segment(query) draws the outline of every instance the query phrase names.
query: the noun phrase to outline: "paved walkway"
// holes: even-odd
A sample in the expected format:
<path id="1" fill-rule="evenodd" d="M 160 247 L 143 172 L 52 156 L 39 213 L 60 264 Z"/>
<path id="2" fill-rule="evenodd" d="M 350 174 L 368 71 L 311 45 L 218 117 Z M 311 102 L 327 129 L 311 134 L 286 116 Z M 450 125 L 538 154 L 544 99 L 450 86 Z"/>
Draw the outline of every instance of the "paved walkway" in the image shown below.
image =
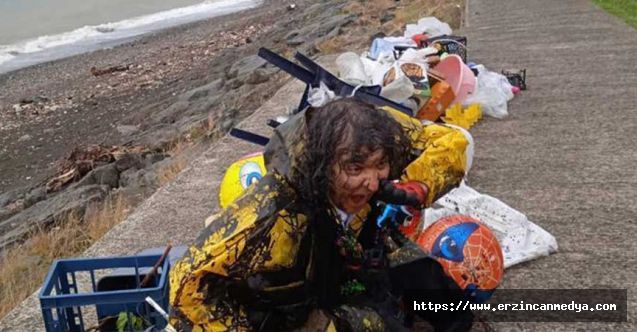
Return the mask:
<path id="1" fill-rule="evenodd" d="M 526 214 L 532 220 L 556 236 L 560 249 L 558 254 L 531 262 L 507 271 L 505 288 L 629 288 L 629 314 L 632 324 L 616 326 L 605 324 L 498 324 L 503 331 L 516 330 L 534 331 L 615 330 L 635 331 L 635 291 L 637 287 L 637 170 L 637 64 L 637 31 L 594 6 L 589 0 L 469 0 L 468 26 L 464 30 L 468 38 L 470 58 L 494 70 L 514 67 L 527 68 L 528 89 L 509 104 L 510 117 L 504 120 L 488 119 L 480 123 L 472 132 L 476 141 L 476 155 L 469 183 L 478 190 L 497 197 Z"/>
<path id="2" fill-rule="evenodd" d="M 510 67 L 526 67 L 529 90 L 516 97 L 509 106 L 511 116 L 504 120 L 485 119 L 472 131 L 477 145 L 470 185 L 484 193 L 497 197 L 519 210 L 557 237 L 561 249 L 558 254 L 512 268 L 506 273 L 504 288 L 629 288 L 630 324 L 504 323 L 496 325 L 500 331 L 513 331 L 636 330 L 635 318 L 637 279 L 637 245 L 633 240 L 637 233 L 637 171 L 637 146 L 634 142 L 637 128 L 637 31 L 593 6 L 589 0 L 469 0 L 468 26 L 462 32 L 469 37 L 469 58 L 494 70 Z M 200 228 L 204 218 L 216 207 L 216 186 L 225 167 L 244 153 L 256 150 L 254 146 L 226 137 L 219 145 L 206 152 L 172 183 L 158 191 L 127 220 L 89 250 L 88 255 L 129 254 L 148 246 L 160 246 L 171 240 L 175 243 L 191 241 Z M 284 105 L 296 104 L 302 87 L 296 81 L 285 87 L 243 126 L 267 134 L 264 119 L 284 112 Z M 0 323 L 0 331 L 41 331 L 38 302 L 32 297 Z M 144 241 L 139 241 L 139 234 L 148 234 Z"/>

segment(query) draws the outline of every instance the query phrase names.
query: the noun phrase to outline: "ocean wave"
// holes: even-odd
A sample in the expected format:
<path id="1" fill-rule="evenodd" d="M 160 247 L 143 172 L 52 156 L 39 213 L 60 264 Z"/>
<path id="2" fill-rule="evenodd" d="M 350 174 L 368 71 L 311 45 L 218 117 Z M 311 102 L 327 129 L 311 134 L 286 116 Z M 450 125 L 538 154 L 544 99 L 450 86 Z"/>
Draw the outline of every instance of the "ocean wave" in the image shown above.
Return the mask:
<path id="1" fill-rule="evenodd" d="M 132 18 L 116 22 L 90 26 L 86 26 L 64 33 L 53 35 L 47 35 L 9 45 L 0 45 L 0 65 L 21 56 L 66 46 L 81 44 L 91 45 L 135 36 L 145 33 L 209 17 L 218 16 L 255 7 L 261 4 L 263 0 L 229 0 L 215 1 L 209 0 L 198 4 Z"/>

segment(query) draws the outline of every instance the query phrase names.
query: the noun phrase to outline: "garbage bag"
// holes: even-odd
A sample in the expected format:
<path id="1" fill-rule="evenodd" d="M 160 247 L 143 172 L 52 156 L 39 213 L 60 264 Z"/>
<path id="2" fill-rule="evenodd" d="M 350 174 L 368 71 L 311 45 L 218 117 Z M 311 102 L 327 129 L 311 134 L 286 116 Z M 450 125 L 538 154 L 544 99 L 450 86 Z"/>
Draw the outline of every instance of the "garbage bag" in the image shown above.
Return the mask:
<path id="1" fill-rule="evenodd" d="M 313 88 L 309 90 L 307 101 L 311 106 L 316 107 L 320 107 L 326 104 L 330 101 L 336 98 L 336 94 L 331 90 L 321 81 L 319 88 Z"/>
<path id="2" fill-rule="evenodd" d="M 350 84 L 355 86 L 362 85 L 370 85 L 371 81 L 366 72 L 365 67 L 360 58 L 358 54 L 351 52 L 347 52 L 338 56 L 336 60 L 336 64 L 338 68 L 339 77 L 344 81 Z"/>
<path id="3" fill-rule="evenodd" d="M 370 59 L 366 57 L 361 57 L 361 60 L 364 66 L 366 73 L 371 80 L 371 85 L 382 85 L 385 73 L 390 69 L 395 61 L 393 53 L 392 54 L 386 53 L 382 53 L 380 57 L 375 61 Z"/>
<path id="4" fill-rule="evenodd" d="M 412 82 L 399 68 L 394 70 L 398 73 L 395 79 L 382 88 L 380 95 L 397 103 L 402 103 L 406 101 L 413 95 L 415 90 Z"/>
<path id="5" fill-rule="evenodd" d="M 416 24 L 407 24 L 406 29 L 405 27 L 404 37 L 410 38 L 415 35 L 420 34 L 427 34 L 430 38 L 435 37 L 442 35 L 448 35 L 452 34 L 452 30 L 448 24 L 440 21 L 435 17 L 424 17 L 419 20 Z"/>
<path id="6" fill-rule="evenodd" d="M 507 102 L 513 98 L 512 86 L 504 76 L 498 73 L 487 70 L 483 66 L 476 78 L 476 88 L 473 94 L 466 99 L 463 104 L 466 105 L 477 103 L 481 105 L 483 114 L 502 119 L 508 115 Z"/>

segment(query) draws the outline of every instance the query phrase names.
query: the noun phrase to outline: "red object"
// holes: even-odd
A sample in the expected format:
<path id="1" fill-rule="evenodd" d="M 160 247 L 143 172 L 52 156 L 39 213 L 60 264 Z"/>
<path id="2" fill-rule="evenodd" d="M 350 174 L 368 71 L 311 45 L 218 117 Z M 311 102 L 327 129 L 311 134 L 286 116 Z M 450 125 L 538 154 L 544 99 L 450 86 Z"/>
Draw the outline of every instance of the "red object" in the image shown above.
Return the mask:
<path id="1" fill-rule="evenodd" d="M 407 211 L 410 215 L 403 223 L 399 225 L 399 229 L 402 234 L 411 240 L 415 241 L 419 233 L 419 229 L 423 219 L 422 210 L 410 207 L 406 207 Z"/>
<path id="2" fill-rule="evenodd" d="M 471 288 L 481 290 L 493 290 L 502 282 L 504 271 L 504 264 L 502 250 L 496 238 L 489 228 L 477 220 L 468 216 L 458 215 L 453 215 L 440 219 L 427 228 L 418 236 L 416 243 L 440 263 L 446 274 L 454 280 L 461 289 Z"/>
<path id="3" fill-rule="evenodd" d="M 394 185 L 395 188 L 405 191 L 407 194 L 411 194 L 416 196 L 420 204 L 424 205 L 426 201 L 428 193 L 427 186 L 419 182 L 411 181 L 410 182 L 396 183 Z"/>
<path id="4" fill-rule="evenodd" d="M 430 38 L 425 34 L 416 34 L 411 37 L 418 47 L 419 48 L 425 47 L 426 45 L 426 41 Z"/>

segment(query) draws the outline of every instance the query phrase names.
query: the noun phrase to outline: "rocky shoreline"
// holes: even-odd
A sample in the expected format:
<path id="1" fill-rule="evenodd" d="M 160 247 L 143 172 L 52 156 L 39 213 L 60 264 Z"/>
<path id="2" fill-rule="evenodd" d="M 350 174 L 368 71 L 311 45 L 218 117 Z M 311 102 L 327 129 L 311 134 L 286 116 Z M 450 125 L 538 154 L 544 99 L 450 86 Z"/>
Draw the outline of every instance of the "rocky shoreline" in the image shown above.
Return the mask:
<path id="1" fill-rule="evenodd" d="M 50 225 L 69 213 L 83 213 L 87 206 L 114 193 L 122 193 L 141 200 L 161 185 L 161 170 L 175 162 L 176 155 L 186 159 L 224 134 L 238 122 L 253 112 L 289 78 L 256 56 L 259 47 L 267 47 L 284 54 L 299 50 L 312 56 L 319 53 L 317 44 L 345 33 L 358 16 L 342 10 L 349 1 L 297 1 L 293 10 L 287 1 L 271 0 L 258 8 L 162 31 L 114 48 L 81 55 L 0 75 L 0 234 L 0 249 L 20 242 L 32 230 Z"/>

